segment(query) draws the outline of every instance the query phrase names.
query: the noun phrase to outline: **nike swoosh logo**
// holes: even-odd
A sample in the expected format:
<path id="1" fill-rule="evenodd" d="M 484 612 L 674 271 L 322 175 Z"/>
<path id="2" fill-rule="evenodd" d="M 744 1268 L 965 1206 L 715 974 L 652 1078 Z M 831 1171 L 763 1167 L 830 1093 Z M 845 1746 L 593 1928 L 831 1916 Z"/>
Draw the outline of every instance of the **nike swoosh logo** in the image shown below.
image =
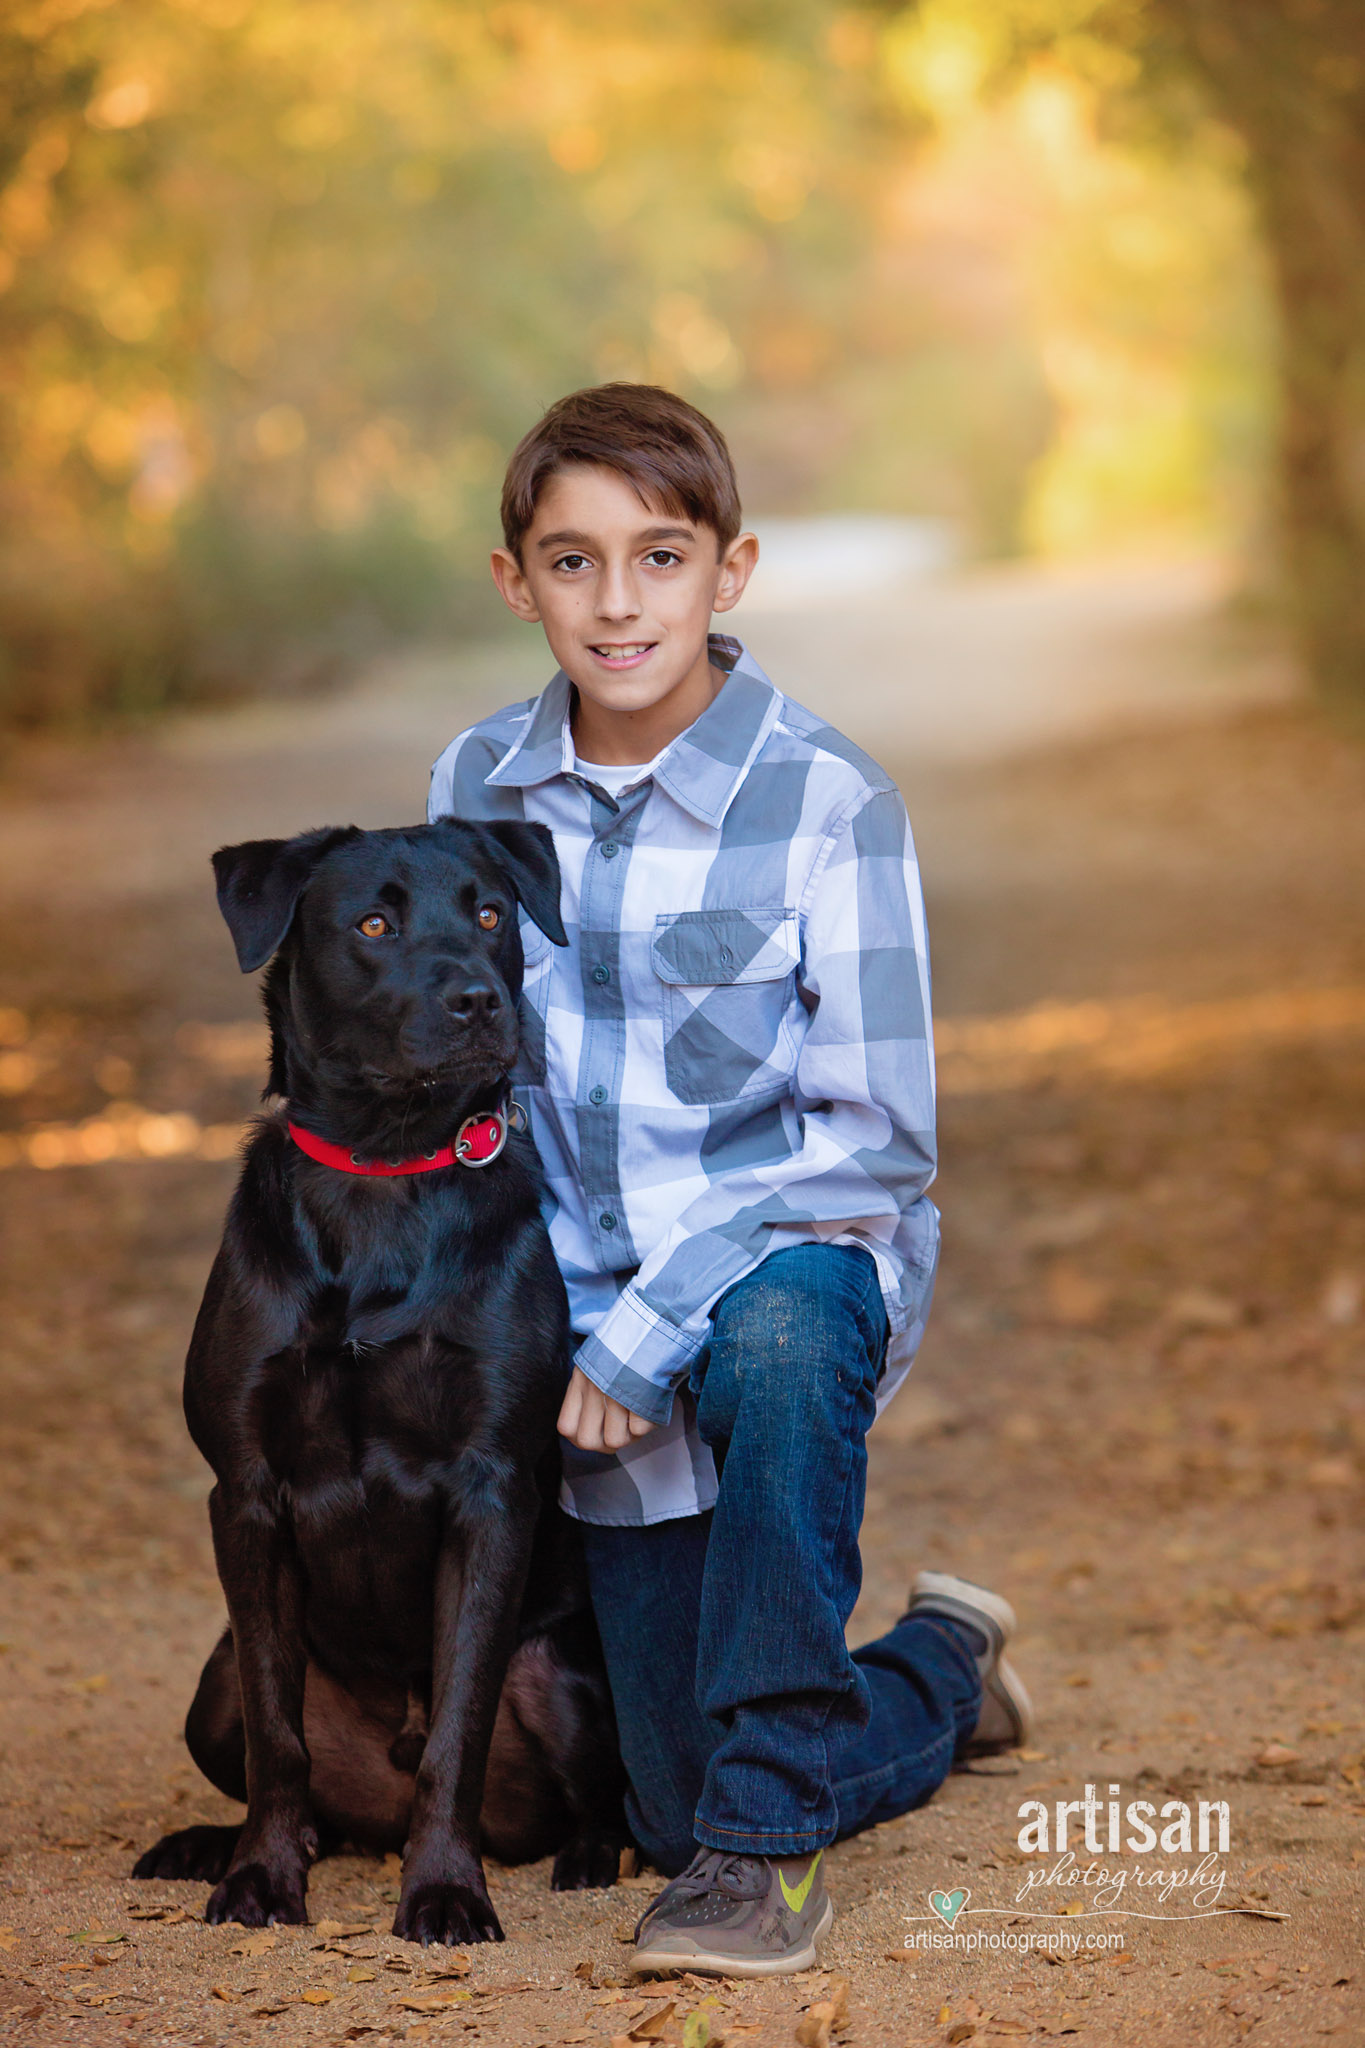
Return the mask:
<path id="1" fill-rule="evenodd" d="M 817 1852 L 803 1880 L 794 1888 L 789 1886 L 783 1872 L 778 1870 L 779 1883 L 783 1898 L 793 1914 L 799 1914 L 806 1903 L 823 1853 Z"/>

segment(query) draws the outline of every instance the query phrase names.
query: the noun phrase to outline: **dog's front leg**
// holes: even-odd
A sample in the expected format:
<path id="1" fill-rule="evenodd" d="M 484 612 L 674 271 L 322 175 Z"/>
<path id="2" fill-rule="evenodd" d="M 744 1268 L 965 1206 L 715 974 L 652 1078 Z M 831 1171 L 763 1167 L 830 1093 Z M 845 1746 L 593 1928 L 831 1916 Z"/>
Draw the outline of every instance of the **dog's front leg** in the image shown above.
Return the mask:
<path id="1" fill-rule="evenodd" d="M 274 1505 L 257 1498 L 229 1497 L 219 1485 L 210 1496 L 210 1515 L 219 1574 L 226 1595 L 241 1692 L 246 1752 L 247 1816 L 226 1875 L 210 1896 L 204 1917 L 211 1923 L 237 1921 L 249 1926 L 306 1922 L 307 1871 L 318 1850 L 309 1797 L 309 1759 L 302 1730 L 306 1658 L 302 1622 L 302 1582 L 291 1535 Z"/>
<path id="2" fill-rule="evenodd" d="M 402 1889 L 392 1931 L 399 1937 L 420 1942 L 467 1943 L 504 1938 L 488 1892 L 479 1849 L 479 1827 L 488 1754 L 496 1712 L 520 1614 L 538 1502 L 533 1484 L 513 1477 L 491 1481 L 485 1473 L 453 1508 L 436 1573 L 431 1726 L 416 1784 L 410 1834 L 404 1858 Z"/>

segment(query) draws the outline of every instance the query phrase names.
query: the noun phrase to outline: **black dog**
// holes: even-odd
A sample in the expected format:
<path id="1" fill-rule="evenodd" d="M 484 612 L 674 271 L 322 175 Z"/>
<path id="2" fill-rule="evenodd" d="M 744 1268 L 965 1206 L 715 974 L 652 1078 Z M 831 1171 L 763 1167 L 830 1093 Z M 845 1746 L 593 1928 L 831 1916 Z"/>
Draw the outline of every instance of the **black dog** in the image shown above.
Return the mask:
<path id="1" fill-rule="evenodd" d="M 342 1839 L 406 1852 L 394 1934 L 423 1942 L 502 1939 L 481 1866 L 480 1842 L 508 1863 L 556 1851 L 555 1886 L 613 1883 L 624 1843 L 623 1779 L 605 1680 L 569 1522 L 553 1507 L 555 1416 L 566 1378 L 569 1334 L 565 1294 L 541 1217 L 539 1167 L 528 1139 L 508 1130 L 507 1074 L 517 1054 L 516 1004 L 523 972 L 517 905 L 556 943 L 565 944 L 553 841 L 537 824 L 447 822 L 401 830 L 332 829 L 224 849 L 214 856 L 220 904 L 246 973 L 273 959 L 264 989 L 273 1047 L 268 1092 L 287 1101 L 252 1136 L 188 1354 L 184 1402 L 191 1434 L 216 1475 L 209 1511 L 230 1626 L 207 1663 L 185 1729 L 192 1756 L 216 1787 L 248 1803 L 243 1827 L 180 1830 L 144 1854 L 133 1875 L 212 1881 L 208 1920 L 303 1922 L 309 1862 Z"/>

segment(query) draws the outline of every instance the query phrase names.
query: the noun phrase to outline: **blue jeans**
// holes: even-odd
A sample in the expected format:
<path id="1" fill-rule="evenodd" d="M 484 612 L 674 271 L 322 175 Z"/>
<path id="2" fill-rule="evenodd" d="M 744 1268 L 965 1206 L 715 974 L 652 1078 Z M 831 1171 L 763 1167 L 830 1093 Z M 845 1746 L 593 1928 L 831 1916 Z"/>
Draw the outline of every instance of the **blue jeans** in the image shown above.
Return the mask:
<path id="1" fill-rule="evenodd" d="M 942 1782 L 980 1713 L 980 1684 L 968 1638 L 947 1620 L 914 1618 L 850 1655 L 844 1631 L 862 1582 L 858 1540 L 865 1498 L 866 1448 L 889 1328 L 874 1263 L 856 1247 L 799 1246 L 775 1253 L 716 1303 L 711 1340 L 693 1372 L 699 1427 L 721 1471 L 714 1510 L 645 1527 L 583 1526 L 593 1604 L 604 1646 L 630 1785 L 628 1812 L 637 1840 L 655 1867 L 672 1876 L 691 1859 L 697 1845 L 752 1854 L 798 1855 L 921 1805 Z"/>

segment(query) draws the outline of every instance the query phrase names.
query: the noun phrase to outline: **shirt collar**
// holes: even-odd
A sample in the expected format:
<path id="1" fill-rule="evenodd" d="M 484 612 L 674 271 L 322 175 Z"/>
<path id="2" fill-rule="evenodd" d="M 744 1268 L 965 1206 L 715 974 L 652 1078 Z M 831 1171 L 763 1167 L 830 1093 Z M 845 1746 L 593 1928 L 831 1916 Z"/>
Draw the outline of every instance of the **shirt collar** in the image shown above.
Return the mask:
<path id="1" fill-rule="evenodd" d="M 680 807 L 704 824 L 718 826 L 780 713 L 781 695 L 741 643 L 727 635 L 711 635 L 709 643 L 715 665 L 729 669 L 729 677 L 709 706 L 663 753 L 654 769 L 654 779 Z M 485 779 L 487 786 L 525 788 L 574 772 L 575 757 L 570 722 L 572 684 L 561 669 L 537 698 L 524 733 Z"/>

